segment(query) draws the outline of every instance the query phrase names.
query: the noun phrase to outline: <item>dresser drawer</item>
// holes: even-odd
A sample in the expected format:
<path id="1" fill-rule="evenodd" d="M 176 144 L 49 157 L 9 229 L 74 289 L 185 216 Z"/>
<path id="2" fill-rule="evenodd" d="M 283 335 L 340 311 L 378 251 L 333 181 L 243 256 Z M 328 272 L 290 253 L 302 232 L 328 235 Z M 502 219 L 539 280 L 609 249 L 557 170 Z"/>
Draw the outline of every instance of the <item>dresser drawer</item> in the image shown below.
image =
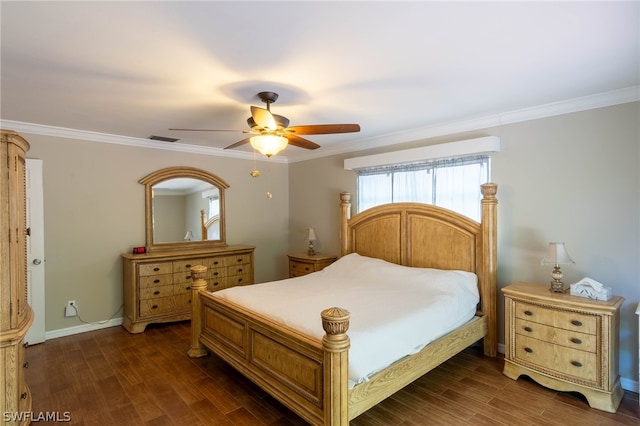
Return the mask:
<path id="1" fill-rule="evenodd" d="M 555 344 L 576 349 L 595 353 L 597 350 L 597 339 L 595 335 L 582 333 L 553 327 L 546 325 L 534 322 L 516 318 L 515 323 L 515 330 L 516 334 Z"/>
<path id="2" fill-rule="evenodd" d="M 161 275 L 140 276 L 139 281 L 140 289 L 148 288 L 153 287 L 164 286 L 173 284 L 173 274 L 163 274 Z"/>
<path id="3" fill-rule="evenodd" d="M 189 273 L 192 267 L 198 265 L 205 265 L 206 259 L 188 259 L 190 260 L 174 261 L 173 264 L 173 273 L 182 273 L 186 272 Z"/>
<path id="4" fill-rule="evenodd" d="M 172 296 L 174 293 L 174 285 L 167 285 L 165 286 L 156 286 L 144 288 L 140 288 L 140 299 L 150 299 L 164 297 Z"/>
<path id="5" fill-rule="evenodd" d="M 516 341 L 515 360 L 533 364 L 543 370 L 547 371 L 552 370 L 555 375 L 563 375 L 594 383 L 598 383 L 598 372 L 600 368 L 598 364 L 598 356 L 594 353 L 564 347 L 560 348 L 554 344 L 537 340 L 524 336 L 517 336 Z"/>
<path id="6" fill-rule="evenodd" d="M 187 282 L 183 283 L 178 283 L 173 286 L 174 295 L 187 294 L 185 293 L 191 294 L 192 287 L 191 286 L 192 282 Z"/>
<path id="7" fill-rule="evenodd" d="M 183 272 L 174 273 L 173 276 L 173 283 L 176 284 L 183 283 L 192 282 L 191 272 L 187 271 L 183 271 Z"/>
<path id="8" fill-rule="evenodd" d="M 582 333 L 596 335 L 598 328 L 598 317 L 582 313 L 547 308 L 532 304 L 520 302 L 515 302 L 515 317 L 550 326 L 575 331 Z"/>
<path id="9" fill-rule="evenodd" d="M 143 264 L 139 265 L 139 276 L 148 276 L 162 274 L 171 274 L 173 271 L 172 267 L 172 263 L 168 262 L 160 262 L 162 263 L 157 263 Z"/>
<path id="10" fill-rule="evenodd" d="M 225 266 L 229 266 L 227 267 L 238 265 L 246 265 L 251 263 L 251 256 L 248 254 L 238 254 L 240 255 L 226 256 L 224 258 L 224 262 Z"/>
<path id="11" fill-rule="evenodd" d="M 178 311 L 189 311 L 192 309 L 191 304 L 191 293 L 186 293 L 178 295 L 174 296 L 175 302 L 175 310 Z"/>
<path id="12" fill-rule="evenodd" d="M 163 297 L 152 299 L 141 299 L 139 303 L 140 303 L 140 316 L 148 316 L 162 314 L 175 311 L 175 300 L 173 296 L 168 297 Z"/>

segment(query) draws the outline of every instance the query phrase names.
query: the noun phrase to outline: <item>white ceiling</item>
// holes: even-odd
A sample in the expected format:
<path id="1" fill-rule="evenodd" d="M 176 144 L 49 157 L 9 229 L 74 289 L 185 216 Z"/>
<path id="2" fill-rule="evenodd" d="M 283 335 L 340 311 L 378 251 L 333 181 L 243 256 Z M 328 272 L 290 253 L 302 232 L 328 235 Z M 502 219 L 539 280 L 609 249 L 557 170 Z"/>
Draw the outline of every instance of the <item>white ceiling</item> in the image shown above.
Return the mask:
<path id="1" fill-rule="evenodd" d="M 559 104 L 588 109 L 590 102 L 613 103 L 637 100 L 640 86 L 640 2 L 310 2 L 115 1 L 107 2 L 4 2 L 0 3 L 1 23 L 1 125 L 49 132 L 93 131 L 96 141 L 115 134 L 131 141 L 162 146 L 166 143 L 143 140 L 152 135 L 178 137 L 180 143 L 214 152 L 243 138 L 250 105 L 263 106 L 255 95 L 261 91 L 276 91 L 280 96 L 271 111 L 289 118 L 292 124 L 360 123 L 361 133 L 309 136 L 323 147 L 313 152 L 290 146 L 280 156 L 292 161 L 419 139 L 491 120 L 496 124 L 511 120 L 537 108 L 560 111 Z M 239 132 L 172 132 L 173 127 L 231 129 Z M 232 155 L 250 155 L 248 146 Z"/>

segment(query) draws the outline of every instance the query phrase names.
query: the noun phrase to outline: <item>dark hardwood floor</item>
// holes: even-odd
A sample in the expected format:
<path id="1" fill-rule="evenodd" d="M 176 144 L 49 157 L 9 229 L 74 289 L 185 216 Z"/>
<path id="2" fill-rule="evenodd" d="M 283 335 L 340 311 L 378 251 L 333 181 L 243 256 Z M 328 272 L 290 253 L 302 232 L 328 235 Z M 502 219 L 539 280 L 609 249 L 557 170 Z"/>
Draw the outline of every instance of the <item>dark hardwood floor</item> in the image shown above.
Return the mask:
<path id="1" fill-rule="evenodd" d="M 33 396 L 33 416 L 56 414 L 60 420 L 69 417 L 71 425 L 305 425 L 302 420 L 213 355 L 199 359 L 189 359 L 186 354 L 190 339 L 189 322 L 151 326 L 142 334 L 132 335 L 119 326 L 52 340 L 26 348 L 26 358 L 30 365 L 25 374 Z M 637 393 L 626 392 L 618 412 L 613 414 L 591 409 L 580 395 L 549 390 L 525 378 L 514 381 L 501 374 L 502 359 L 487 358 L 471 347 L 351 422 L 354 426 L 385 425 L 552 425 L 640 425 L 640 411 Z"/>

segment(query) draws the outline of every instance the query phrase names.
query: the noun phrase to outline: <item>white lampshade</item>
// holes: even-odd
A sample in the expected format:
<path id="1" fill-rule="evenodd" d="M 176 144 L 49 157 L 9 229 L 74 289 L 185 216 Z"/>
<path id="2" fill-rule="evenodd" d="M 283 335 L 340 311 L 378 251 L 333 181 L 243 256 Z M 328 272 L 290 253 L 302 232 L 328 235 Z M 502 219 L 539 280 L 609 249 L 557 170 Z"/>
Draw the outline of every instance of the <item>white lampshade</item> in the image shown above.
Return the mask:
<path id="1" fill-rule="evenodd" d="M 282 136 L 272 135 L 259 135 L 250 138 L 250 143 L 252 147 L 264 155 L 270 157 L 274 155 L 283 150 L 287 146 L 288 142 L 287 138 Z"/>
<path id="2" fill-rule="evenodd" d="M 306 238 L 310 241 L 314 241 L 317 240 L 317 239 L 314 228 L 308 228 L 308 238 Z"/>
<path id="3" fill-rule="evenodd" d="M 184 237 L 184 240 L 190 241 L 193 237 L 193 235 L 191 231 L 187 231 Z"/>
<path id="4" fill-rule="evenodd" d="M 575 263 L 571 258 L 567 252 L 563 242 L 550 242 L 546 253 L 543 259 L 542 258 L 541 264 L 551 264 L 555 265 L 564 264 L 571 264 Z"/>

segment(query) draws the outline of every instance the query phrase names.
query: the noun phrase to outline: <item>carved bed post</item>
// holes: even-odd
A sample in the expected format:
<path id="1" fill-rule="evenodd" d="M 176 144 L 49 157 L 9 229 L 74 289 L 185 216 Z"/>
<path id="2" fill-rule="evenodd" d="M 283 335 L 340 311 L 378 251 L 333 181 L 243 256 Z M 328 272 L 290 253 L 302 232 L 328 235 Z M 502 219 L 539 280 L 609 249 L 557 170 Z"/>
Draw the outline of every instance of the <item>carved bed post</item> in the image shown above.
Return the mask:
<path id="1" fill-rule="evenodd" d="M 192 308 L 191 331 L 191 347 L 188 352 L 188 356 L 192 358 L 204 357 L 208 353 L 206 349 L 200 342 L 200 336 L 202 332 L 203 320 L 203 309 L 201 309 L 200 294 L 201 290 L 206 290 L 207 284 L 205 277 L 207 273 L 207 267 L 200 265 L 196 265 L 191 268 L 192 286 Z"/>
<path id="2" fill-rule="evenodd" d="M 326 333 L 322 340 L 324 356 L 324 388 L 323 392 L 324 398 L 324 426 L 345 426 L 349 424 L 348 409 L 348 352 L 350 345 L 350 340 L 346 333 L 349 326 L 350 313 L 345 309 L 334 307 L 326 309 L 321 312 L 323 329 Z"/>
<path id="3" fill-rule="evenodd" d="M 340 236 L 341 244 L 341 256 L 348 254 L 349 247 L 348 246 L 347 223 L 351 216 L 351 193 L 345 192 L 340 193 L 341 205 L 341 226 L 340 230 L 341 234 Z"/>
<path id="4" fill-rule="evenodd" d="M 497 356 L 497 254 L 497 198 L 496 200 L 497 186 L 495 183 L 486 183 L 481 186 L 483 197 L 481 202 L 482 206 L 482 236 L 483 252 L 486 257 L 484 261 L 485 266 L 482 271 L 482 278 L 484 291 L 482 295 L 482 310 L 487 317 L 487 334 L 484 339 L 484 354 L 493 357 Z"/>

